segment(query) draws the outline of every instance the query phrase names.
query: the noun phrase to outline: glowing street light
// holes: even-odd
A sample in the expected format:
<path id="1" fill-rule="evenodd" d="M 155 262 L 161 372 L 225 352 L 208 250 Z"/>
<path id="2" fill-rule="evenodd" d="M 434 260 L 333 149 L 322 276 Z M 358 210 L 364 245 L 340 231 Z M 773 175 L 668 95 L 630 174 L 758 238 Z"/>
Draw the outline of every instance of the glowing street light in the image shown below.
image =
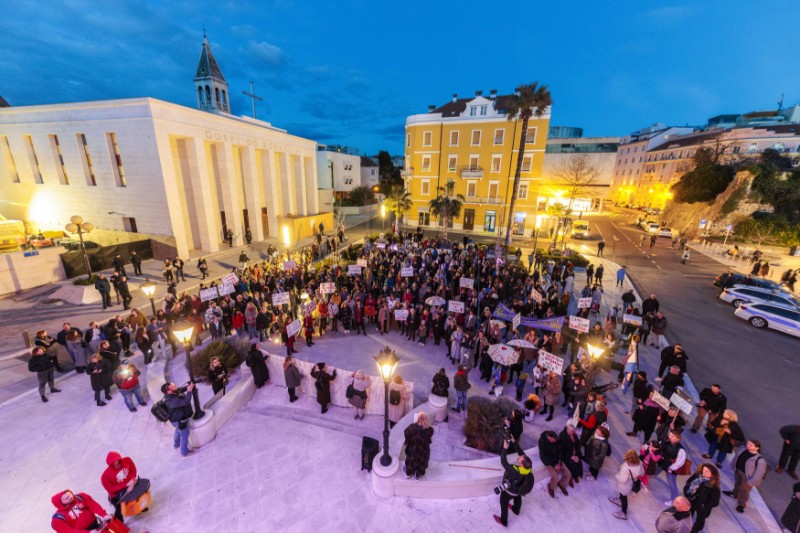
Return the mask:
<path id="1" fill-rule="evenodd" d="M 177 339 L 183 344 L 184 348 L 187 369 L 191 383 L 195 383 L 195 377 L 190 355 L 191 347 L 190 346 L 194 330 L 194 324 L 187 321 L 180 321 L 173 326 L 172 331 Z M 201 407 L 199 399 L 199 395 L 196 385 L 192 390 L 194 409 L 193 419 L 197 420 L 203 418 L 205 414 Z"/>
<path id="2" fill-rule="evenodd" d="M 89 222 L 85 222 L 81 217 L 76 215 L 71 217 L 71 222 L 65 226 L 65 230 L 71 233 L 77 233 L 79 237 L 81 250 L 83 255 L 85 266 L 87 271 L 88 279 L 91 280 L 92 274 L 91 268 L 85 246 L 83 237 L 84 233 L 90 233 L 95 228 L 93 224 Z"/>
<path id="3" fill-rule="evenodd" d="M 392 458 L 389 454 L 389 420 L 388 416 L 389 404 L 389 384 L 399 362 L 399 359 L 394 351 L 387 347 L 374 357 L 385 386 L 385 398 L 384 429 L 383 433 L 384 447 L 383 454 L 380 460 L 381 466 L 388 467 L 392 462 Z"/>
<path id="4" fill-rule="evenodd" d="M 142 292 L 147 296 L 150 301 L 153 315 L 154 316 L 156 315 L 156 311 L 154 303 L 154 296 L 156 288 L 156 284 L 151 281 L 146 281 L 141 287 Z"/>

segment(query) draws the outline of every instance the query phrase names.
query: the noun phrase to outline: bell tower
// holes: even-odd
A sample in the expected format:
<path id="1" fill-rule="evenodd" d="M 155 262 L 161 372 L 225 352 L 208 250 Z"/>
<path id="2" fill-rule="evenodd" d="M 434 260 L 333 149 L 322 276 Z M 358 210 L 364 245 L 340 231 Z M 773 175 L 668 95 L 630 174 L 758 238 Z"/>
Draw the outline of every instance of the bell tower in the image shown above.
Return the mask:
<path id="1" fill-rule="evenodd" d="M 228 85 L 213 55 L 207 38 L 204 33 L 202 49 L 194 81 L 196 89 L 198 109 L 215 112 L 230 113 Z"/>

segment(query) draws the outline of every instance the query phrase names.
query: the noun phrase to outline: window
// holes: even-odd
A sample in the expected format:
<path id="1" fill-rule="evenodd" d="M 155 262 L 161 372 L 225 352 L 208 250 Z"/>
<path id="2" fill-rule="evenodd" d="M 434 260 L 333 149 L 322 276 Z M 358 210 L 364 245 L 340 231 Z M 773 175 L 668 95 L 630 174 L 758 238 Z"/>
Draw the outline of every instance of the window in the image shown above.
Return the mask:
<path id="1" fill-rule="evenodd" d="M 13 157 L 7 137 L 3 136 L 0 146 L 0 150 L 2 150 L 2 158 L 8 171 L 8 174 L 12 183 L 20 183 L 20 179 L 17 170 L 16 164 Z"/>
<path id="2" fill-rule="evenodd" d="M 106 134 L 107 141 L 111 158 L 113 159 L 112 170 L 114 174 L 117 187 L 126 187 L 127 185 L 116 135 L 115 133 L 111 132 Z"/>
<path id="3" fill-rule="evenodd" d="M 480 168 L 479 165 L 479 156 L 477 155 L 470 155 L 469 162 L 469 169 L 472 170 L 476 170 Z"/>
<path id="4" fill-rule="evenodd" d="M 494 155 L 492 156 L 491 167 L 491 172 L 493 173 L 497 173 L 501 171 L 502 157 L 502 155 Z"/>
<path id="5" fill-rule="evenodd" d="M 466 196 L 467 198 L 474 197 L 476 196 L 477 184 L 478 183 L 474 181 L 471 181 L 467 182 L 466 192 Z"/>
<path id="6" fill-rule="evenodd" d="M 496 129 L 494 133 L 494 145 L 498 146 L 499 145 L 503 145 L 504 143 L 504 136 L 505 130 L 503 129 Z"/>
<path id="7" fill-rule="evenodd" d="M 135 218 L 131 217 L 123 217 L 124 231 L 133 233 L 137 233 L 138 231 Z"/>
<path id="8" fill-rule="evenodd" d="M 474 146 L 479 146 L 481 141 L 481 131 L 479 130 L 474 130 L 472 131 L 471 140 L 471 145 Z"/>
<path id="9" fill-rule="evenodd" d="M 410 147 L 411 145 L 411 134 L 409 133 L 407 133 L 406 138 L 406 147 Z"/>
<path id="10" fill-rule="evenodd" d="M 529 172 L 531 171 L 532 161 L 532 155 L 527 155 L 523 157 L 521 169 L 522 172 Z"/>
<path id="11" fill-rule="evenodd" d="M 420 211 L 418 215 L 418 222 L 420 226 L 429 226 L 430 224 L 430 213 L 426 211 L 424 212 Z"/>
<path id="12" fill-rule="evenodd" d="M 85 134 L 77 134 L 79 147 L 84 155 L 83 162 L 84 170 L 88 186 L 97 186 L 96 178 L 91 157 L 89 151 Z"/>
<path id="13" fill-rule="evenodd" d="M 520 182 L 518 188 L 517 194 L 517 198 L 523 200 L 527 199 L 528 193 L 528 183 L 526 182 Z"/>
<path id="14" fill-rule="evenodd" d="M 31 135 L 24 135 L 25 144 L 35 183 L 39 184 L 43 184 L 43 179 L 38 158 L 36 154 Z"/>
<path id="15" fill-rule="evenodd" d="M 52 152 L 57 164 L 57 171 L 60 183 L 64 185 L 69 185 L 69 177 L 65 166 L 59 141 L 57 135 L 53 134 L 49 136 Z"/>
<path id="16" fill-rule="evenodd" d="M 431 161 L 431 157 L 429 156 L 423 156 L 422 159 L 422 171 L 425 172 L 429 172 L 430 170 Z"/>
<path id="17" fill-rule="evenodd" d="M 448 171 L 453 172 L 455 172 L 457 167 L 457 156 L 451 154 L 448 158 Z"/>
<path id="18" fill-rule="evenodd" d="M 423 146 L 424 146 L 428 147 L 432 145 L 432 132 L 430 131 L 427 131 L 423 132 Z"/>
<path id="19" fill-rule="evenodd" d="M 483 105 L 481 106 L 480 107 L 480 115 L 483 116 L 487 115 L 488 106 L 487 105 Z"/>
<path id="20" fill-rule="evenodd" d="M 533 126 L 535 127 L 528 127 L 527 130 L 526 140 L 526 144 L 535 144 L 536 141 L 537 127 Z"/>
<path id="21" fill-rule="evenodd" d="M 428 180 L 421 180 L 420 185 L 420 194 L 423 196 L 429 196 L 430 192 L 430 181 Z"/>
<path id="22" fill-rule="evenodd" d="M 450 134 L 450 146 L 458 146 L 459 140 L 459 131 L 451 131 Z"/>
<path id="23" fill-rule="evenodd" d="M 784 143 L 779 143 L 774 143 L 772 148 L 777 151 L 784 151 L 785 146 Z"/>
<path id="24" fill-rule="evenodd" d="M 755 153 L 757 150 L 757 143 L 751 143 L 749 146 L 748 152 L 751 153 Z"/>
<path id="25" fill-rule="evenodd" d="M 496 199 L 498 194 L 499 184 L 498 182 L 491 182 L 489 183 L 488 192 L 488 198 L 492 199 Z"/>
<path id="26" fill-rule="evenodd" d="M 476 116 L 477 114 L 477 106 L 471 106 L 470 109 L 470 116 Z"/>

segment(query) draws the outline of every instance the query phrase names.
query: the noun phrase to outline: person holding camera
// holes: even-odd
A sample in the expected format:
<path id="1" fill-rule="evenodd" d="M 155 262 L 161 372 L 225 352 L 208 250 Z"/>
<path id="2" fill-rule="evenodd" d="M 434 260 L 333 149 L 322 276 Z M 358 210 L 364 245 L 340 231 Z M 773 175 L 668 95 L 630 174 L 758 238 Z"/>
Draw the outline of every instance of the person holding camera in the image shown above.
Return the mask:
<path id="1" fill-rule="evenodd" d="M 518 516 L 521 510 L 522 496 L 529 494 L 534 486 L 534 477 L 532 473 L 532 463 L 529 457 L 525 455 L 517 444 L 514 445 L 518 455 L 517 464 L 511 465 L 506 458 L 510 444 L 508 439 L 504 439 L 503 446 L 500 455 L 501 464 L 505 471 L 502 484 L 493 491 L 500 496 L 500 516 L 494 514 L 493 519 L 505 528 L 508 524 L 508 509 Z"/>
<path id="2" fill-rule="evenodd" d="M 184 387 L 179 388 L 173 383 L 165 383 L 160 390 L 165 394 L 166 403 L 170 422 L 175 429 L 173 444 L 175 449 L 180 448 L 181 454 L 184 458 L 192 453 L 189 449 L 188 443 L 189 437 L 189 420 L 194 413 L 191 403 L 191 395 L 189 394 L 195 387 L 195 383 L 190 383 Z"/>

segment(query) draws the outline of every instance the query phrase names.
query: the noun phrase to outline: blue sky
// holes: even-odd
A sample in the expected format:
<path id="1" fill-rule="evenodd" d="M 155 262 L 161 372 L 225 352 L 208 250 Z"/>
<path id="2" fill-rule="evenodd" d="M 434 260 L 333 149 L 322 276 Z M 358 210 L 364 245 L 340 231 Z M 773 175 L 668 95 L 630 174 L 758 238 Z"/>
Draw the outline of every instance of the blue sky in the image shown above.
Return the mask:
<path id="1" fill-rule="evenodd" d="M 258 107 L 258 116 L 294 133 L 329 144 L 346 144 L 372 154 L 383 148 L 401 154 L 405 116 L 426 112 L 428 104 L 444 104 L 453 94 L 473 95 L 475 90 L 511 92 L 517 84 L 535 81 L 549 85 L 554 99 L 551 124 L 583 127 L 586 136 L 623 135 L 658 121 L 673 125 L 700 124 L 713 115 L 774 108 L 781 93 L 785 93 L 785 106 L 800 103 L 800 70 L 795 59 L 800 7 L 796 2 L 715 1 L 656 2 L 626 1 L 527 2 L 347 1 L 328 2 L 305 0 L 186 2 L 56 0 L 44 3 L 24 0 L 7 4 L 0 25 L 0 92 L 13 106 L 146 96 L 194 107 L 193 77 L 201 49 L 203 25 L 229 85 L 234 114 L 251 114 L 250 100 L 241 94 L 254 80 L 256 93 L 265 99 Z"/>

